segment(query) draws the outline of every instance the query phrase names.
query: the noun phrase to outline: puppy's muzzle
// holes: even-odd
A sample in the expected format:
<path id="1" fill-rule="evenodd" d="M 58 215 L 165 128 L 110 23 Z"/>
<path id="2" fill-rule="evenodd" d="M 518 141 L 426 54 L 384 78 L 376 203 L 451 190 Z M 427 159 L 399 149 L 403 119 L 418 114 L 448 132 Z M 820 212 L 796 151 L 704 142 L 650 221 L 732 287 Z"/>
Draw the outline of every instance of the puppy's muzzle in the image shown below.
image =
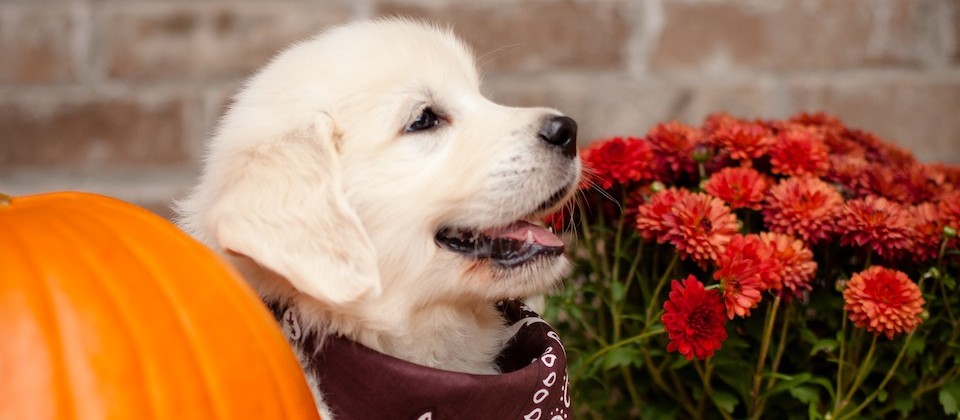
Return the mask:
<path id="1" fill-rule="evenodd" d="M 578 126 L 576 122 L 571 118 L 564 116 L 552 116 L 545 121 L 538 133 L 538 137 L 547 144 L 560 150 L 565 157 L 572 159 L 577 156 L 577 144 L 576 139 Z"/>

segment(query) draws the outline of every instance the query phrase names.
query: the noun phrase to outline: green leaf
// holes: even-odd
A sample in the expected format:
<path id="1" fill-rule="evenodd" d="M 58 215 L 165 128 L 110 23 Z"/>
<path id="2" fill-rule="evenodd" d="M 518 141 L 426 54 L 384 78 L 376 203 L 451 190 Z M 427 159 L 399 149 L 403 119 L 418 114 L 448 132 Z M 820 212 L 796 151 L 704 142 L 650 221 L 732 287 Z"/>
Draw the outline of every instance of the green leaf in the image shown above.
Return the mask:
<path id="1" fill-rule="evenodd" d="M 797 375 L 780 382 L 775 386 L 764 394 L 771 396 L 781 392 L 789 390 L 802 384 L 806 382 L 811 379 L 812 375 L 809 373 L 804 373 Z"/>
<path id="2" fill-rule="evenodd" d="M 610 370 L 622 366 L 628 366 L 634 364 L 640 365 L 642 358 L 640 352 L 634 348 L 628 347 L 623 347 L 612 350 L 603 357 L 603 370 Z"/>
<path id="3" fill-rule="evenodd" d="M 888 396 L 888 392 L 885 390 L 880 390 L 877 394 L 877 401 L 881 403 L 883 403 L 887 400 Z"/>
<path id="4" fill-rule="evenodd" d="M 894 406 L 903 418 L 907 418 L 909 413 L 915 408 L 916 400 L 908 393 L 901 393 L 895 397 L 893 404 Z"/>
<path id="5" fill-rule="evenodd" d="M 618 281 L 614 281 L 610 286 L 612 297 L 615 302 L 619 302 L 623 300 L 625 293 L 625 288 L 624 284 Z"/>
<path id="6" fill-rule="evenodd" d="M 948 273 L 944 272 L 941 278 L 945 287 L 952 291 L 955 289 L 956 285 L 956 279 L 950 275 Z"/>
<path id="7" fill-rule="evenodd" d="M 797 386 L 789 389 L 789 394 L 802 403 L 807 404 L 814 402 L 819 400 L 819 394 L 816 388 L 811 386 Z"/>
<path id="8" fill-rule="evenodd" d="M 938 395 L 939 401 L 946 415 L 954 415 L 958 413 L 958 403 L 960 403 L 960 383 L 952 382 L 942 387 L 939 391 Z"/>
<path id="9" fill-rule="evenodd" d="M 732 413 L 737 405 L 740 403 L 736 396 L 730 393 L 722 391 L 714 390 L 712 394 L 712 399 L 716 405 L 726 412 L 728 413 Z"/>
<path id="10" fill-rule="evenodd" d="M 814 343 L 812 348 L 810 352 L 810 357 L 821 351 L 824 351 L 828 353 L 831 353 L 839 347 L 839 342 L 834 339 L 822 339 Z"/>

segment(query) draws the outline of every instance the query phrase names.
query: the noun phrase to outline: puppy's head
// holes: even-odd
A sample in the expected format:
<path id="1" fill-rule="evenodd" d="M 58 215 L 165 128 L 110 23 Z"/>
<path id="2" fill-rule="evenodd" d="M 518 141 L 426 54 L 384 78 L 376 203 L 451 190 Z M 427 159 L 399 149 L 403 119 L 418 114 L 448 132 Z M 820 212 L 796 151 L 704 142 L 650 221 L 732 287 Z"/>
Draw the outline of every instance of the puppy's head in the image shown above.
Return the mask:
<path id="1" fill-rule="evenodd" d="M 479 77 L 469 50 L 446 30 L 402 20 L 382 20 L 338 27 L 283 52 L 249 81 L 224 118 L 212 143 L 200 185 L 180 206 L 184 227 L 263 272 L 245 273 L 262 294 L 301 292 L 331 307 L 373 301 L 416 306 L 434 300 L 502 299 L 542 292 L 559 279 L 566 267 L 561 240 L 535 222 L 564 202 L 577 185 L 580 168 L 576 153 L 576 123 L 555 110 L 540 108 L 510 108 L 493 103 L 480 94 Z"/>

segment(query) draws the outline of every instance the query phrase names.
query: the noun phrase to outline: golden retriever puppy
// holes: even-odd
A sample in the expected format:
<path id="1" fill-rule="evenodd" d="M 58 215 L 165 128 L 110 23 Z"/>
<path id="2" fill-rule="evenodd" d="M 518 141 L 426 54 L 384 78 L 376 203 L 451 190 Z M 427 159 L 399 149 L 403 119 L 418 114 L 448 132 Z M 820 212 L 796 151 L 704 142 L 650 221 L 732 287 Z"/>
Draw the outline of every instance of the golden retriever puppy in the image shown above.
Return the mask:
<path id="1" fill-rule="evenodd" d="M 280 302 L 297 317 L 297 331 L 317 331 L 323 336 L 341 336 L 377 351 L 416 364 L 453 371 L 481 374 L 497 374 L 495 359 L 512 334 L 495 305 L 499 300 L 539 295 L 554 286 L 568 268 L 561 240 L 536 221 L 563 204 L 576 188 L 581 167 L 576 154 L 576 123 L 553 109 L 502 107 L 480 93 L 480 77 L 469 48 L 447 30 L 398 18 L 354 23 L 330 29 L 279 54 L 244 85 L 211 139 L 199 183 L 178 206 L 181 227 L 228 257 L 267 303 Z"/>

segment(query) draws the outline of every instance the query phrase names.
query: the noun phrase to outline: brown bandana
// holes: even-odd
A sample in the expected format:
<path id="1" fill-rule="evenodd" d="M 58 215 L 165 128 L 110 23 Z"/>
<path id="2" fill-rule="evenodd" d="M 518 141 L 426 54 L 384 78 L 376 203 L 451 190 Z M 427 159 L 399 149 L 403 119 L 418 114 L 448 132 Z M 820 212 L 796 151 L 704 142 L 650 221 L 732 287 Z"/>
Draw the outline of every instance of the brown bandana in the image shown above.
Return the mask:
<path id="1" fill-rule="evenodd" d="M 326 338 L 321 349 L 316 348 L 321 339 L 316 332 L 302 332 L 293 311 L 277 303 L 270 305 L 292 344 L 301 354 L 314 355 L 306 361 L 305 372 L 315 378 L 320 385 L 324 401 L 338 420 L 365 419 L 395 419 L 402 420 L 491 419 L 570 420 L 570 402 L 565 351 L 556 332 L 535 313 L 518 301 L 506 301 L 498 304 L 507 324 L 517 332 L 497 360 L 502 373 L 494 375 L 477 375 L 441 370 L 414 364 L 380 353 L 342 337 L 332 336 Z"/>

